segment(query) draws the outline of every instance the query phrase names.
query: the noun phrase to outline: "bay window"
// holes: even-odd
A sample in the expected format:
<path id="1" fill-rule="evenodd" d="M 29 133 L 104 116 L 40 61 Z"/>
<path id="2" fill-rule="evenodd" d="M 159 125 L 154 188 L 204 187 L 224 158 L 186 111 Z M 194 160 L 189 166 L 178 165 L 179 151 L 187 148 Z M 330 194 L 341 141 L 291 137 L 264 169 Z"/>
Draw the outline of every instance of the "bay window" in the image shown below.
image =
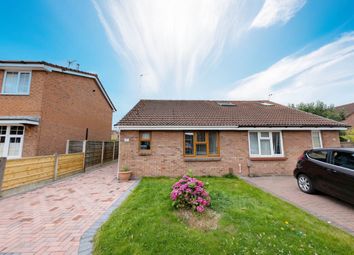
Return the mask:
<path id="1" fill-rule="evenodd" d="M 256 157 L 272 157 L 272 156 L 276 157 L 283 156 L 282 136 L 280 131 L 271 131 L 273 132 L 265 131 L 252 132 L 254 131 L 250 132 L 249 133 L 249 145 L 250 155 Z"/>
<path id="2" fill-rule="evenodd" d="M 184 155 L 192 157 L 212 157 L 219 156 L 219 133 L 216 131 L 198 131 L 194 132 L 184 132 Z"/>
<path id="3" fill-rule="evenodd" d="M 22 151 L 24 132 L 24 126 L 0 126 L 0 157 L 17 158 L 21 157 L 22 155 Z"/>
<path id="4" fill-rule="evenodd" d="M 26 71 L 19 72 L 17 71 L 6 71 L 4 77 L 2 89 L 2 93 L 4 94 L 17 95 L 28 95 L 30 91 L 31 73 L 32 72 Z"/>

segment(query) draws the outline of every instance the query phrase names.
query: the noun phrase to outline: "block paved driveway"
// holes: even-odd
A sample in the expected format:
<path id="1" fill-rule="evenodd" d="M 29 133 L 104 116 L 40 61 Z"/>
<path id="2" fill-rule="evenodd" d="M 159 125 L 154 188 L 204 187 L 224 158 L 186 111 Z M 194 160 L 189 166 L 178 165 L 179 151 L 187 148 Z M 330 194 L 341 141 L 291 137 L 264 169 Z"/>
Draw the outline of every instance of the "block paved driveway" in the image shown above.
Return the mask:
<path id="1" fill-rule="evenodd" d="M 89 172 L 77 175 L 29 192 L 2 199 L 0 201 L 0 254 L 5 253 L 28 254 L 77 254 L 80 239 L 83 234 L 112 204 L 116 199 L 134 183 L 134 181 L 119 183 L 116 178 L 117 163 L 114 163 Z"/>
<path id="2" fill-rule="evenodd" d="M 323 220 L 340 228 L 354 235 L 354 206 L 351 205 L 326 195 L 322 194 L 309 195 L 302 192 L 298 189 L 296 179 L 291 176 L 272 176 L 268 177 L 263 177 L 243 178 L 252 184 L 289 202 L 299 207 Z"/>

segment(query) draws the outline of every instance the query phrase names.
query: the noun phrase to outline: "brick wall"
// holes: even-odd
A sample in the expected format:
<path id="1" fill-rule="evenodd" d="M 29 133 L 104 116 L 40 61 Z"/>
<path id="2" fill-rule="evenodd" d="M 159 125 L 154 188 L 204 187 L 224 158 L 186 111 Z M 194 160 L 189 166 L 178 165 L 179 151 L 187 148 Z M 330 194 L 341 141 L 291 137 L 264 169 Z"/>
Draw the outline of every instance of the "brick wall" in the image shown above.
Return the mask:
<path id="1" fill-rule="evenodd" d="M 32 76 L 30 90 L 30 95 L 25 96 L 7 95 L 0 95 L 0 116 L 40 116 L 41 120 L 39 126 L 26 126 L 24 139 L 23 156 L 49 155 L 56 152 L 61 153 L 65 153 L 66 140 L 85 140 L 86 128 L 90 129 L 88 138 L 91 140 L 110 140 L 112 124 L 112 110 L 110 106 L 94 80 L 89 78 L 53 72 L 37 71 L 32 71 Z M 4 71 L 0 71 L 0 91 L 2 86 Z"/>
<path id="2" fill-rule="evenodd" d="M 126 165 L 132 170 L 135 176 L 180 176 L 192 168 L 194 175 L 214 175 L 218 176 L 230 173 L 241 175 L 255 175 L 284 174 L 291 175 L 296 163 L 297 159 L 303 151 L 312 147 L 311 135 L 311 131 L 283 131 L 283 137 L 285 160 L 269 161 L 254 161 L 249 159 L 248 144 L 248 135 L 247 131 L 224 131 L 220 132 L 220 160 L 216 161 L 194 162 L 185 161 L 183 154 L 183 132 L 173 131 L 156 131 L 152 132 L 151 155 L 139 155 L 138 139 L 139 131 L 121 131 L 120 138 L 120 149 L 119 164 L 120 168 Z M 339 147 L 338 131 L 323 131 L 322 134 L 324 146 Z M 124 141 L 129 138 L 129 142 Z"/>
<path id="3" fill-rule="evenodd" d="M 43 107 L 41 121 L 41 127 L 38 153 L 41 155 L 46 154 L 51 154 L 56 152 L 61 153 L 65 153 L 66 140 L 85 140 L 86 128 L 88 128 L 88 140 L 110 140 L 112 125 L 112 110 L 110 106 L 94 80 L 90 78 L 51 72 L 46 81 L 43 102 Z"/>

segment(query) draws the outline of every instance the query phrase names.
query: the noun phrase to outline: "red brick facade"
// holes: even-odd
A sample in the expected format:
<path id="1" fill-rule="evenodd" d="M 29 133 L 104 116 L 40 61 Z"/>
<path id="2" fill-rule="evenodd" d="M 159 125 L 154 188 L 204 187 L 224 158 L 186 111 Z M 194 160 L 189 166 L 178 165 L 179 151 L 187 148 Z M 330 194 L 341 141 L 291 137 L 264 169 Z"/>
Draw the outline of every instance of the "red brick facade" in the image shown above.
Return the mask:
<path id="1" fill-rule="evenodd" d="M 254 176 L 276 174 L 283 175 L 291 175 L 298 158 L 304 150 L 312 148 L 311 131 L 282 131 L 284 151 L 284 158 L 269 160 L 258 160 L 250 159 L 249 154 L 248 131 L 220 131 L 220 158 L 214 158 L 213 160 L 203 159 L 192 159 L 184 158 L 183 153 L 183 131 L 152 131 L 151 152 L 147 155 L 142 155 L 139 151 L 139 131 L 121 131 L 120 138 L 119 167 L 128 166 L 133 172 L 134 176 L 181 176 L 192 168 L 194 175 L 212 175 L 219 176 L 230 173 L 241 175 L 250 175 Z M 323 147 L 340 147 L 338 131 L 321 131 Z"/>
<path id="2" fill-rule="evenodd" d="M 25 132 L 22 156 L 26 156 L 47 155 L 55 153 L 65 153 L 66 140 L 85 140 L 86 128 L 88 128 L 88 139 L 93 140 L 110 140 L 112 121 L 112 108 L 99 88 L 95 80 L 91 78 L 57 72 L 37 71 L 32 71 L 32 75 L 30 87 L 30 95 L 4 95 L 0 94 L 0 116 L 36 116 L 40 117 L 40 122 L 39 126 L 25 125 Z M 4 71 L 0 70 L 0 92 L 3 81 Z"/>

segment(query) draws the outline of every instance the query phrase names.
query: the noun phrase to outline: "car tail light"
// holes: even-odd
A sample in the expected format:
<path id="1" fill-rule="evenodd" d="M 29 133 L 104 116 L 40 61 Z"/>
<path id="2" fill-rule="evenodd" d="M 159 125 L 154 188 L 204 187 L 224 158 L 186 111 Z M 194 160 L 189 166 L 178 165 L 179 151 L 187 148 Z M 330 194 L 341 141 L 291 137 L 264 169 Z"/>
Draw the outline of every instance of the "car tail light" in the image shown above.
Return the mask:
<path id="1" fill-rule="evenodd" d="M 300 154 L 302 155 L 298 157 L 298 162 L 300 160 L 304 160 L 305 159 L 305 155 L 304 154 Z"/>

